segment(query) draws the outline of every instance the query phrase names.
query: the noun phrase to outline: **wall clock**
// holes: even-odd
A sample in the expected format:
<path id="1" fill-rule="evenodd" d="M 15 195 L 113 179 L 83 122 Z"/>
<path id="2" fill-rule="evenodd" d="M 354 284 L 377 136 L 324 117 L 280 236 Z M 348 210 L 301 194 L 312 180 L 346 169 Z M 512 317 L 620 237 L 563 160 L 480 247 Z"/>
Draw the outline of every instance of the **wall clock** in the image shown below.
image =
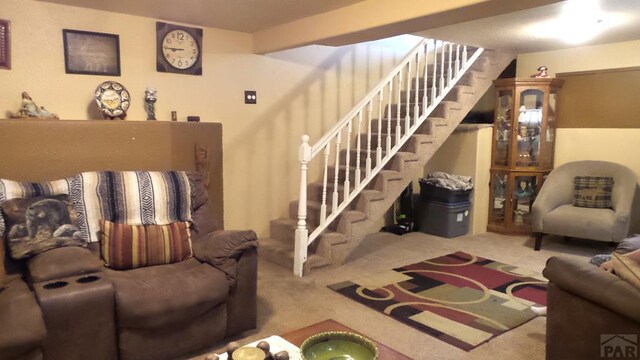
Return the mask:
<path id="1" fill-rule="evenodd" d="M 202 75 L 202 48 L 203 30 L 198 28 L 194 28 L 160 22 L 156 22 L 157 44 L 157 72 L 163 72 L 180 73 L 185 74 L 198 75 Z"/>

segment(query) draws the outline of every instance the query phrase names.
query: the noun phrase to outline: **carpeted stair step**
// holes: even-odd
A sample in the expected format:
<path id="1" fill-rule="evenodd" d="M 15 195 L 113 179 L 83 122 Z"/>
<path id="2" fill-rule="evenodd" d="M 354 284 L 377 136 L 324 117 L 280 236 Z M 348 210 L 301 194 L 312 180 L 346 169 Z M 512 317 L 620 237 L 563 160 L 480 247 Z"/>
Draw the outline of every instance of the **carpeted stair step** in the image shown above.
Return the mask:
<path id="1" fill-rule="evenodd" d="M 419 159 L 418 155 L 412 152 L 398 151 L 394 156 L 383 168 L 389 170 L 395 170 L 404 175 L 405 167 L 410 165 L 416 163 Z"/>
<path id="2" fill-rule="evenodd" d="M 366 189 L 361 192 L 356 200 L 356 204 L 354 209 L 360 211 L 365 214 L 370 213 L 370 208 L 373 204 L 385 200 L 385 194 L 381 191 L 373 189 Z"/>
<path id="3" fill-rule="evenodd" d="M 308 200 L 315 201 L 321 204 L 323 193 L 323 182 L 315 182 L 309 184 L 307 188 L 307 196 Z M 333 193 L 335 187 L 334 178 L 328 178 L 327 184 L 326 195 L 327 204 L 330 205 L 332 204 Z M 344 187 L 343 182 L 341 183 L 339 182 L 337 189 L 340 203 L 344 197 Z M 355 180 L 349 183 L 351 192 L 355 187 Z M 364 176 L 364 169 L 362 172 L 362 176 Z"/>
<path id="4" fill-rule="evenodd" d="M 371 135 L 371 155 L 373 167 L 375 167 L 375 159 L 376 151 L 378 144 L 380 138 L 380 145 L 383 150 L 382 155 L 384 158 L 385 153 L 384 149 L 386 149 L 387 137 L 387 133 L 383 133 L 377 134 L 377 127 Z M 367 134 L 360 134 L 363 140 L 363 141 L 367 141 Z M 395 136 L 391 136 L 391 145 L 395 144 Z"/>
<path id="5" fill-rule="evenodd" d="M 371 152 L 373 168 L 375 165 L 375 151 L 377 147 L 378 143 L 378 134 L 374 132 L 371 136 Z M 415 135 L 420 135 L 420 142 L 425 143 L 432 142 L 432 139 L 430 139 L 428 134 L 414 134 L 413 133 L 412 138 L 410 138 L 408 142 L 409 143 L 416 140 L 413 137 Z M 382 135 L 381 138 L 382 141 L 380 146 L 384 149 L 386 145 L 386 135 Z M 359 134 L 363 143 L 367 142 L 368 135 L 366 134 Z M 411 151 L 410 149 L 406 151 Z"/>
<path id="6" fill-rule="evenodd" d="M 455 102 L 445 101 L 441 101 L 434 109 L 430 115 L 430 117 L 448 118 L 449 117 L 457 116 L 456 114 L 460 112 L 461 108 L 460 104 Z"/>
<path id="7" fill-rule="evenodd" d="M 400 172 L 393 170 L 381 170 L 378 175 L 373 181 L 373 185 L 371 188 L 379 191 L 385 194 L 385 198 L 388 196 L 387 191 L 387 187 L 389 183 L 394 182 L 400 181 L 404 178 Z"/>
<path id="8" fill-rule="evenodd" d="M 405 144 L 401 149 L 401 151 L 411 152 L 415 154 L 420 158 L 422 152 L 425 147 L 432 146 L 434 137 L 433 135 L 427 134 L 414 133 Z"/>
<path id="9" fill-rule="evenodd" d="M 436 136 L 437 129 L 443 127 L 448 127 L 449 123 L 446 118 L 436 117 L 428 117 L 422 125 L 417 129 L 416 133 L 421 134 L 425 134 L 429 135 Z"/>
<path id="10" fill-rule="evenodd" d="M 269 237 L 273 239 L 277 239 L 286 242 L 293 242 L 295 238 L 295 231 L 297 227 L 297 218 L 282 218 L 270 221 L 270 230 Z M 307 223 L 307 228 L 310 233 L 315 230 L 316 226 L 313 226 Z"/>
<path id="11" fill-rule="evenodd" d="M 320 202 L 307 200 L 307 213 L 306 220 L 307 226 L 312 226 L 314 227 L 320 225 L 320 216 L 321 204 Z M 294 200 L 289 203 L 289 217 L 293 219 L 297 219 L 298 215 L 298 200 Z M 331 212 L 331 208 L 329 205 L 327 208 L 327 217 Z"/>
<path id="12" fill-rule="evenodd" d="M 346 161 L 347 153 L 349 153 L 350 160 L 349 165 L 352 167 L 356 168 L 358 164 L 357 159 L 358 152 L 360 157 L 359 167 L 363 170 L 362 171 L 366 169 L 366 160 L 368 155 L 372 158 L 372 167 L 375 167 L 375 162 L 377 147 L 377 137 L 376 140 L 376 147 L 372 146 L 370 150 L 370 154 L 368 154 L 368 149 L 366 147 L 367 144 L 363 143 L 361 144 L 362 148 L 359 152 L 354 147 L 349 150 L 345 149 L 341 149 L 339 159 L 341 165 L 346 165 Z M 383 144 L 381 153 L 383 158 L 386 154 L 386 151 L 383 149 L 386 149 L 386 139 L 383 139 Z M 395 137 L 392 141 L 392 147 L 395 142 Z M 362 172 L 360 177 L 364 177 L 364 172 Z M 352 142 L 352 147 L 355 146 L 355 142 Z M 350 178 L 351 180 L 356 179 L 354 178 Z"/>
<path id="13" fill-rule="evenodd" d="M 338 232 L 330 231 L 324 231 L 310 246 L 308 250 L 318 256 L 322 257 L 324 259 L 329 263 L 333 263 L 333 253 L 339 249 L 343 245 L 347 244 L 348 238 L 343 234 Z"/>
<path id="14" fill-rule="evenodd" d="M 401 170 L 403 162 L 412 161 L 416 161 L 417 155 L 413 153 L 409 152 L 400 151 L 395 154 L 395 159 L 387 163 L 384 168 L 387 169 L 393 169 L 397 171 Z M 347 169 L 345 165 L 340 165 L 338 168 L 338 184 L 343 184 L 346 178 Z M 328 165 L 328 179 L 332 180 L 327 182 L 335 183 L 335 177 L 336 169 L 334 165 Z M 355 182 L 355 166 L 350 166 L 348 169 L 350 182 Z M 374 168 L 376 164 L 374 159 L 372 157 L 372 168 Z M 361 168 L 361 176 L 365 176 L 364 175 Z M 387 154 L 383 152 L 383 158 Z"/>
<path id="15" fill-rule="evenodd" d="M 259 240 L 260 245 L 258 249 L 259 256 L 267 259 L 272 262 L 291 270 L 293 269 L 294 242 L 286 243 L 282 242 L 277 239 L 267 238 L 263 238 Z M 329 260 L 320 255 L 312 253 L 309 253 L 304 268 L 304 273 L 307 274 L 313 269 L 324 267 L 330 265 Z"/>
<path id="16" fill-rule="evenodd" d="M 395 134 L 397 131 L 397 125 L 400 125 L 400 133 L 405 135 L 406 125 L 406 119 L 402 117 L 398 120 L 397 118 L 392 118 L 390 119 L 386 118 L 381 120 L 379 119 L 372 119 L 372 130 L 377 133 L 378 129 L 378 123 L 380 123 L 380 129 L 382 134 L 387 134 L 390 126 L 391 134 Z M 412 126 L 414 122 L 412 117 L 411 122 Z"/>

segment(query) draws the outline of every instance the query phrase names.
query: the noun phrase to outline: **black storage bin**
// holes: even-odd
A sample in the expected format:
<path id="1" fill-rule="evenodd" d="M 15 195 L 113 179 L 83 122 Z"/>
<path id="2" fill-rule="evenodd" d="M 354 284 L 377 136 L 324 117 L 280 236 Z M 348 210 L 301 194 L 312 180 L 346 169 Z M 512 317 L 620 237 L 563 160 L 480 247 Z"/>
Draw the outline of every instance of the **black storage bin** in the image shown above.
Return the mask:
<path id="1" fill-rule="evenodd" d="M 420 179 L 419 183 L 420 185 L 420 200 L 425 201 L 432 201 L 444 203 L 455 203 L 468 202 L 470 198 L 470 195 L 473 189 L 463 190 L 452 190 L 445 188 L 440 187 L 427 183 L 424 179 Z"/>
<path id="2" fill-rule="evenodd" d="M 418 201 L 416 208 L 417 217 L 416 220 L 417 230 L 421 232 L 443 237 L 450 238 L 467 234 L 469 229 L 470 209 L 471 205 L 469 201 L 456 203 L 447 203 L 428 201 L 429 202 Z"/>

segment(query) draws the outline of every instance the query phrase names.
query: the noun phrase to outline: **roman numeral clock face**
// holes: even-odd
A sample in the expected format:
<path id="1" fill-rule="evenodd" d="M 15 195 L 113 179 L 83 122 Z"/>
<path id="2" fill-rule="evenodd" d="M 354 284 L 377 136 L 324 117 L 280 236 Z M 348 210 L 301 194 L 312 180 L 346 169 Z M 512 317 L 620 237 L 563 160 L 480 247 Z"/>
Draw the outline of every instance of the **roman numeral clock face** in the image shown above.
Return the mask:
<path id="1" fill-rule="evenodd" d="M 157 22 L 157 29 L 158 45 L 157 54 L 157 70 L 161 72 L 171 72 L 198 75 L 202 74 L 201 50 L 202 38 L 202 30 Z"/>

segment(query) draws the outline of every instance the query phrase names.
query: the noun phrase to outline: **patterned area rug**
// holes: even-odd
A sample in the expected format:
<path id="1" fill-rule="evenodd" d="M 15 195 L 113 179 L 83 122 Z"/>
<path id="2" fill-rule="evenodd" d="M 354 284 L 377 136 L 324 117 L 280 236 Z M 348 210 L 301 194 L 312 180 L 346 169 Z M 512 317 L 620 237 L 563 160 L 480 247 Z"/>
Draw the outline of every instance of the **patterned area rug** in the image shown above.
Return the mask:
<path id="1" fill-rule="evenodd" d="M 339 293 L 457 347 L 468 351 L 498 335 L 516 327 L 532 319 L 537 315 L 529 309 L 533 304 L 546 305 L 546 280 L 539 274 L 529 270 L 460 252 L 420 262 L 351 281 L 334 284 L 329 287 Z"/>

